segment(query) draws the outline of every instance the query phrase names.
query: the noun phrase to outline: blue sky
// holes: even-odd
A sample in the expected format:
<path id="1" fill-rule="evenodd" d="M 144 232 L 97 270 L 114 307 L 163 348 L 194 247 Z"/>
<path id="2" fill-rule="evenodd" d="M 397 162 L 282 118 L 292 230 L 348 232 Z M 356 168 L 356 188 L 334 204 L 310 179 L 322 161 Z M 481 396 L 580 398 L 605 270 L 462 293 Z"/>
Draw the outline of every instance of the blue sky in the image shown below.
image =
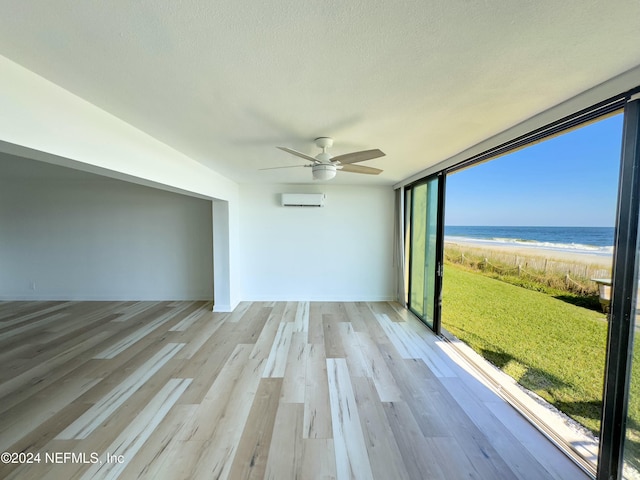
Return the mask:
<path id="1" fill-rule="evenodd" d="M 448 176 L 446 191 L 446 225 L 563 226 L 613 226 L 615 219 L 622 132 L 622 113 L 479 165 Z"/>

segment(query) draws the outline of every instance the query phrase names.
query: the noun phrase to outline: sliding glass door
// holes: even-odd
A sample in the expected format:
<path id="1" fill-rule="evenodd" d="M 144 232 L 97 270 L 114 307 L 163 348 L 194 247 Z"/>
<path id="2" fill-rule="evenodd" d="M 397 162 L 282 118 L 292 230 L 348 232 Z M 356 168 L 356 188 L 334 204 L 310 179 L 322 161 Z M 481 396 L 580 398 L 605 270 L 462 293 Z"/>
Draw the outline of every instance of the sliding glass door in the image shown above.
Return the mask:
<path id="1" fill-rule="evenodd" d="M 607 364 L 597 480 L 621 479 L 637 480 L 640 476 L 640 312 L 640 199 L 640 112 L 640 94 L 636 93 L 626 102 L 624 118 L 622 160 L 618 196 L 618 213 L 614 254 L 614 263 L 607 346 Z"/>
<path id="2" fill-rule="evenodd" d="M 442 253 L 441 237 L 442 233 L 441 208 L 444 179 L 444 175 L 436 175 L 428 178 L 411 186 L 407 191 L 406 202 L 406 207 L 410 212 L 406 233 L 407 237 L 409 267 L 408 308 L 428 325 L 434 331 L 439 332 L 440 324 L 439 318 L 441 293 Z"/>

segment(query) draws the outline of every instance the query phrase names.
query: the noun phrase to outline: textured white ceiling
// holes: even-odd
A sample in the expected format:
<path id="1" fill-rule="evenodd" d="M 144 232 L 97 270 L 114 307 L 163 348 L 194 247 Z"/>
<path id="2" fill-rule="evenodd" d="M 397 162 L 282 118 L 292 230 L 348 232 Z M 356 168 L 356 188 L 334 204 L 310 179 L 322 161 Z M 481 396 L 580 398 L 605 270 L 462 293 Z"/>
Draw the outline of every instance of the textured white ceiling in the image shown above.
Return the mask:
<path id="1" fill-rule="evenodd" d="M 335 137 L 334 155 L 358 149 L 381 148 L 388 156 L 362 164 L 385 169 L 379 177 L 341 173 L 337 183 L 395 183 L 604 81 L 640 65 L 640 2 L 636 0 L 599 1 L 591 0 L 539 1 L 489 0 L 391 1 L 283 0 L 260 2 L 221 0 L 139 0 L 131 3 L 94 0 L 24 1 L 0 0 L 0 53 L 238 182 L 309 182 L 309 168 L 261 171 L 257 168 L 305 163 L 273 147 L 282 145 L 316 155 L 312 140 L 319 135 Z"/>

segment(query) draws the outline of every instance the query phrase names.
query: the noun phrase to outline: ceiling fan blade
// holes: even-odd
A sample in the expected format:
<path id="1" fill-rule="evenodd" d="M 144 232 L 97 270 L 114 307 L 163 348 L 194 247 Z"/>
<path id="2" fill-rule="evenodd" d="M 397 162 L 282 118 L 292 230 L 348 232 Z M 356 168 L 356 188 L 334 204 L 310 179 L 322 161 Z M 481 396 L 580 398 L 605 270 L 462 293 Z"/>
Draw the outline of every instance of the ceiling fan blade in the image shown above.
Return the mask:
<path id="1" fill-rule="evenodd" d="M 375 175 L 380 174 L 383 170 L 371 167 L 364 166 L 358 165 L 350 165 L 349 164 L 345 165 L 337 166 L 341 171 L 355 173 L 368 174 Z"/>
<path id="2" fill-rule="evenodd" d="M 303 167 L 310 167 L 310 165 L 295 165 L 291 166 L 287 166 L 271 167 L 257 169 L 259 170 L 263 170 L 280 169 L 288 168 Z"/>
<path id="3" fill-rule="evenodd" d="M 342 164 L 350 164 L 360 162 L 385 156 L 385 153 L 378 149 L 355 152 L 332 157 L 331 161 L 334 162 L 338 161 Z"/>
<path id="4" fill-rule="evenodd" d="M 286 152 L 304 159 L 315 163 L 317 160 L 313 157 L 300 152 L 295 150 L 284 147 L 279 146 L 275 148 L 277 148 Z"/>

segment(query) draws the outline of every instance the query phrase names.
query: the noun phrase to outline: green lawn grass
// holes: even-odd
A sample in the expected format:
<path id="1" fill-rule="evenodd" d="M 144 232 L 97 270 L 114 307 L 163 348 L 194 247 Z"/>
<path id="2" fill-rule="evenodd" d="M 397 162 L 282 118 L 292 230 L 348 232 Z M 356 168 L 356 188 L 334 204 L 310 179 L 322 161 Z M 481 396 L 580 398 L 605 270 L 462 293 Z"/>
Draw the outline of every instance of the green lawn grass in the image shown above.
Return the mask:
<path id="1" fill-rule="evenodd" d="M 448 264 L 445 268 L 442 318 L 444 327 L 519 382 L 597 434 L 599 430 L 605 362 L 607 323 L 604 314 L 566 303 L 543 293 L 529 290 L 461 269 Z"/>
<path id="2" fill-rule="evenodd" d="M 534 392 L 598 435 L 600 426 L 606 349 L 607 323 L 604 314 L 565 302 L 548 294 L 523 288 L 467 270 L 457 265 L 446 264 L 444 278 L 442 320 L 444 327 L 488 360 L 511 376 L 526 388 Z M 634 349 L 632 378 L 629 403 L 625 460 L 640 470 L 640 344 Z"/>

